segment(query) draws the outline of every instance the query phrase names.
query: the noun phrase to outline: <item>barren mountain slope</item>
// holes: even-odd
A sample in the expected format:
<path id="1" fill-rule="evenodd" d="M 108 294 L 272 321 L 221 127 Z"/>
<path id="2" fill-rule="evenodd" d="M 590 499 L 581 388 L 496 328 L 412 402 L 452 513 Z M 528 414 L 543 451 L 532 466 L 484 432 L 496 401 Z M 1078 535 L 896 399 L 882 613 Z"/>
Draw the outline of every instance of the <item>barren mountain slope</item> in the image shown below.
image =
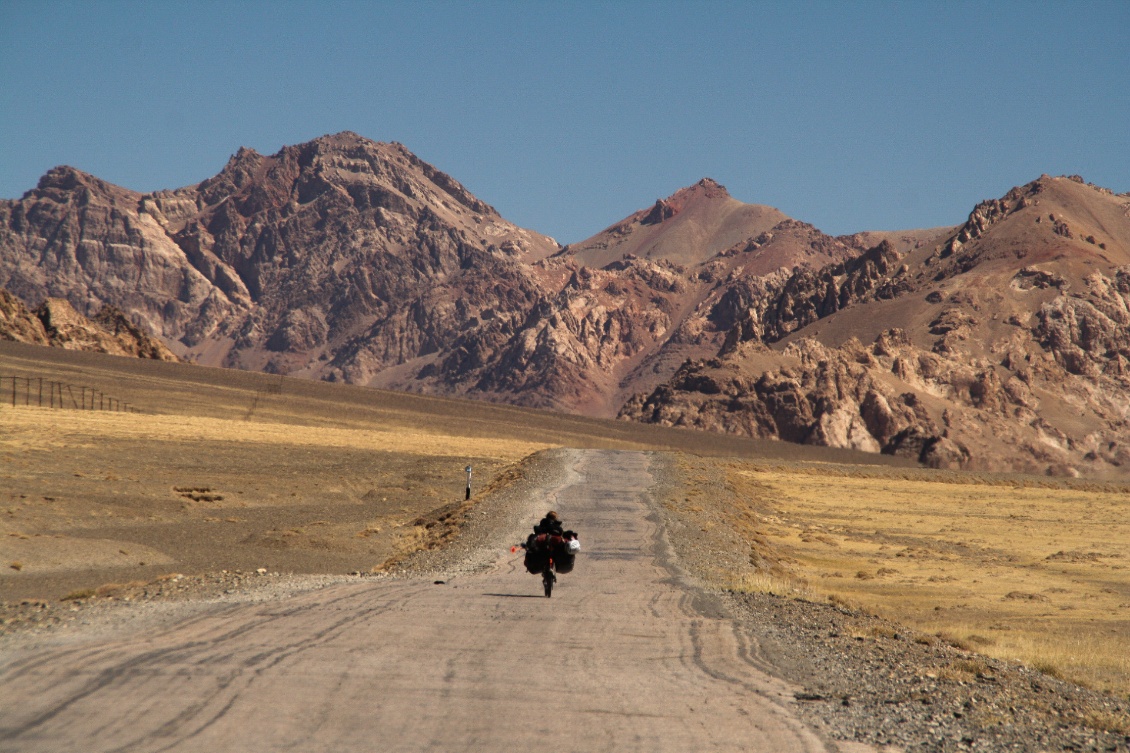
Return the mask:
<path id="1" fill-rule="evenodd" d="M 510 224 L 451 178 L 418 159 L 399 144 L 379 144 L 347 132 L 284 149 L 269 158 L 241 148 L 220 174 L 193 187 L 142 195 L 113 186 L 71 168 L 55 168 L 20 200 L 0 202 L 0 283 L 33 305 L 47 295 L 67 298 L 85 315 L 109 303 L 198 362 L 363 382 L 382 369 L 438 348 L 484 309 L 521 319 L 536 296 L 535 285 L 525 272 L 526 264 L 558 250 L 553 240 Z"/>
<path id="2" fill-rule="evenodd" d="M 658 199 L 654 206 L 640 210 L 585 241 L 569 245 L 563 252 L 584 264 L 601 267 L 623 259 L 629 255 L 690 265 L 700 263 L 737 244 L 760 235 L 788 217 L 773 207 L 745 204 L 731 197 L 725 188 L 707 177 L 694 185 L 681 189 L 666 199 Z"/>
<path id="3" fill-rule="evenodd" d="M 604 248 L 608 233 L 535 264 L 531 270 L 547 293 L 518 328 L 504 321 L 466 330 L 448 350 L 415 369 L 391 370 L 377 378 L 382 386 L 451 394 L 612 416 L 631 394 L 650 389 L 670 377 L 686 358 L 698 358 L 715 353 L 731 326 L 740 301 L 761 294 L 769 277 L 781 277 L 800 267 L 816 268 L 831 261 L 848 259 L 858 252 L 845 243 L 771 209 L 735 202 L 720 185 L 708 179 L 682 190 L 650 212 L 641 210 L 615 226 L 624 231 L 612 247 Z"/>
<path id="4" fill-rule="evenodd" d="M 1043 178 L 976 207 L 965 224 L 940 243 L 900 254 L 889 242 L 852 261 L 811 274 L 802 270 L 750 306 L 715 359 L 685 364 L 673 380 L 648 395 L 639 395 L 623 408 L 625 417 L 811 443 L 904 454 L 935 466 L 1115 475 L 1130 471 L 1130 198 L 1068 178 Z"/>

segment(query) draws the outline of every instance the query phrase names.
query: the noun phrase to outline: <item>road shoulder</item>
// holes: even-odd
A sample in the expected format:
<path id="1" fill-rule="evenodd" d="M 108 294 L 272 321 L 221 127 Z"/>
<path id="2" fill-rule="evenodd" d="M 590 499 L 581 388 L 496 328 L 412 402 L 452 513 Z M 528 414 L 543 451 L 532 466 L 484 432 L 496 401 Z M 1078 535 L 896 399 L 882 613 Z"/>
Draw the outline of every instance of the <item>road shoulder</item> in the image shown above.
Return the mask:
<path id="1" fill-rule="evenodd" d="M 652 457 L 657 486 L 652 492 L 681 577 L 717 598 L 749 638 L 753 663 L 797 687 L 797 714 L 824 737 L 841 742 L 866 744 L 881 749 L 937 751 L 978 750 L 1022 750 L 1130 751 L 1130 702 L 1086 689 L 1013 663 L 991 659 L 847 606 L 722 587 L 721 581 L 738 582 L 773 569 L 774 553 L 751 551 L 722 526 L 711 527 L 710 505 L 724 505 L 727 490 L 721 479 L 684 477 L 675 456 L 656 452 Z M 692 486 L 708 488 L 709 503 L 699 498 L 693 515 L 686 515 L 686 490 Z"/>

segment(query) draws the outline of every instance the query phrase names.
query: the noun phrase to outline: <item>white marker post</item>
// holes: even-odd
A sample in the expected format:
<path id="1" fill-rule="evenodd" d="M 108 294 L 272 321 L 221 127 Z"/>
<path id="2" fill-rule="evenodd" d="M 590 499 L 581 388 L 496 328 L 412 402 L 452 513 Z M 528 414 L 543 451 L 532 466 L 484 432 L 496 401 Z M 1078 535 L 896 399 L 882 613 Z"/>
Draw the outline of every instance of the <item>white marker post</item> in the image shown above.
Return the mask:
<path id="1" fill-rule="evenodd" d="M 464 468 L 467 475 L 466 490 L 465 500 L 469 500 L 471 496 L 472 467 L 473 466 L 468 465 Z"/>

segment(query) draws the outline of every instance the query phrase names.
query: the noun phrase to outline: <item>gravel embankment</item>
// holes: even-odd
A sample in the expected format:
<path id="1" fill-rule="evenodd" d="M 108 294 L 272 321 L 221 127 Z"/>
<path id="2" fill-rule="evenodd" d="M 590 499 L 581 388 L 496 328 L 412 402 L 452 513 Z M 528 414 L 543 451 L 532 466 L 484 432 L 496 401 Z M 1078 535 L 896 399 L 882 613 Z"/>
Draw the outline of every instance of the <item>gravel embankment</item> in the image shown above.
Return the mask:
<path id="1" fill-rule="evenodd" d="M 701 522 L 684 521 L 662 503 L 657 505 L 682 576 L 720 598 L 749 637 L 753 663 L 796 685 L 799 715 L 828 739 L 867 743 L 882 749 L 913 751 L 1130 751 L 1130 702 L 1070 684 L 1017 664 L 987 658 L 858 610 L 769 594 L 722 591 L 704 586 L 709 566 L 749 567 L 739 542 L 721 541 L 724 533 L 703 534 Z M 660 500 L 680 483 L 675 462 L 656 454 L 652 470 L 658 481 L 654 496 Z"/>

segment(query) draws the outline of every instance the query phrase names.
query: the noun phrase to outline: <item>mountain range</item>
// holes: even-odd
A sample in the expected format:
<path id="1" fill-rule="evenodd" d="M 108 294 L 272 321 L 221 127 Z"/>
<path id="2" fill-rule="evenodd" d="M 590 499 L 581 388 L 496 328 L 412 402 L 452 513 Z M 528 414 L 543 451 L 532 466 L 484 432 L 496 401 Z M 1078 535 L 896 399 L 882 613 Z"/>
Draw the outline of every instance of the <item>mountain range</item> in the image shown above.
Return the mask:
<path id="1" fill-rule="evenodd" d="M 773 208 L 740 202 L 706 178 L 569 247 L 509 222 L 451 178 L 404 148 L 341 132 L 265 156 L 241 148 L 217 176 L 193 186 L 143 195 L 68 167 L 54 168 L 20 199 L 0 201 L 0 284 L 29 308 L 66 300 L 78 316 L 97 317 L 108 308 L 183 359 L 203 364 L 475 399 L 904 455 L 936 467 L 1116 476 L 1130 472 L 1130 198 L 1070 177 L 1043 177 L 975 207 L 963 223 L 943 228 L 830 236 Z M 0 338 L 27 339 L 19 331 L 0 320 Z"/>

